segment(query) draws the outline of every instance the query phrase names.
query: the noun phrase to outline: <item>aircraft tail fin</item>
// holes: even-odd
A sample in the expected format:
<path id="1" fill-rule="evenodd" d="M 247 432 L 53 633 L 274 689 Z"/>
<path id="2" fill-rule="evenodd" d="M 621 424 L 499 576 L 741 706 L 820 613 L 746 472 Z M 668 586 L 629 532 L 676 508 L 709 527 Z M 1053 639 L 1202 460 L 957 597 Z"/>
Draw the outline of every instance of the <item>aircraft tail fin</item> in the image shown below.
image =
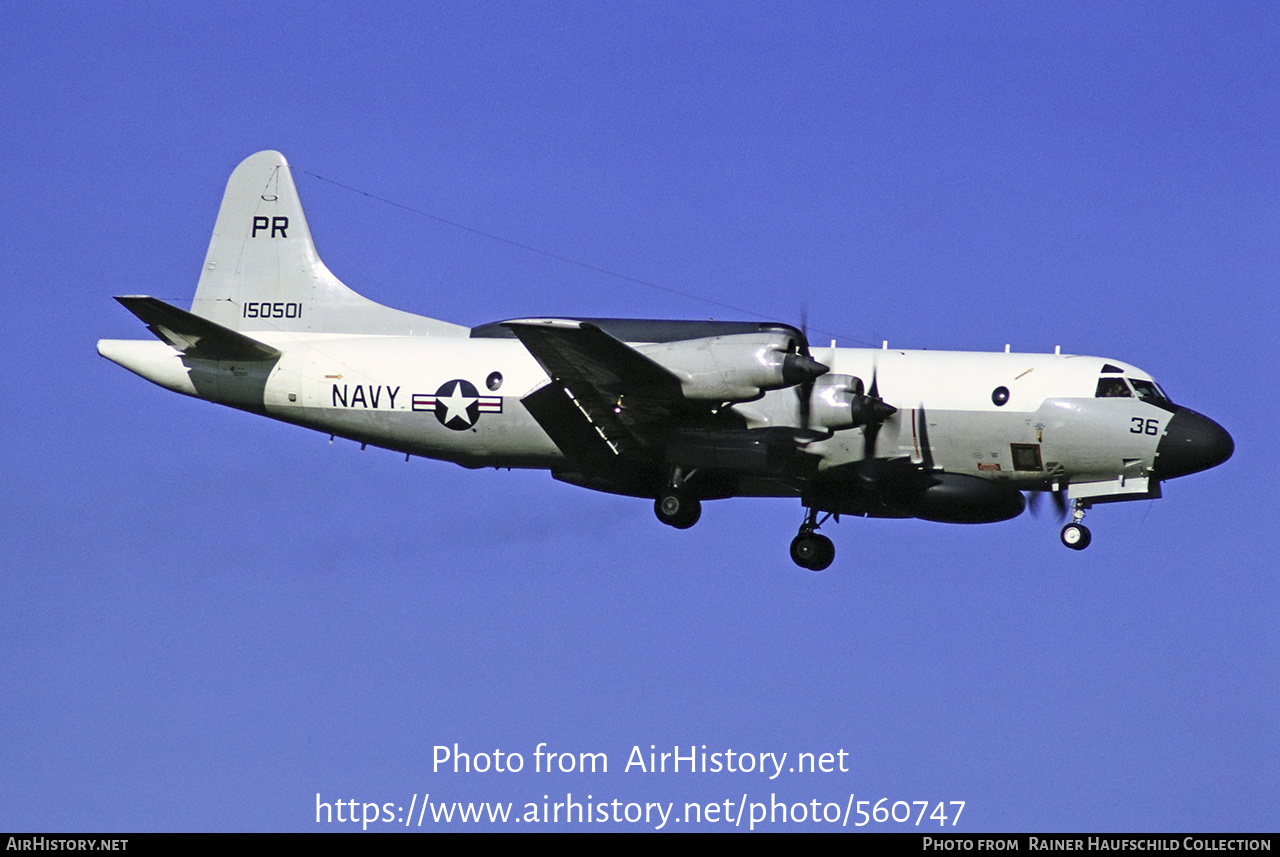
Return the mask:
<path id="1" fill-rule="evenodd" d="M 327 269 L 316 250 L 287 161 L 278 151 L 262 151 L 241 162 L 228 181 L 192 306 L 192 313 L 235 331 L 276 331 L 366 334 L 467 336 L 468 328 L 389 308 L 356 294 Z"/>

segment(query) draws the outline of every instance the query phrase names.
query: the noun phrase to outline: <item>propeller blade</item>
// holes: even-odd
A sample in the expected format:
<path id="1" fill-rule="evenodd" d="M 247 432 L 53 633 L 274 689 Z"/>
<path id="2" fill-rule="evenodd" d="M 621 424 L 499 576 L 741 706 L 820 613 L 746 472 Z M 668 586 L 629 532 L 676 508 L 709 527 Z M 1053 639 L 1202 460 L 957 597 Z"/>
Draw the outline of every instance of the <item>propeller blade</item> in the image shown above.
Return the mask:
<path id="1" fill-rule="evenodd" d="M 868 489 L 876 489 L 881 469 L 876 454 L 878 435 L 885 420 L 897 412 L 897 408 L 887 403 L 880 397 L 878 385 L 878 366 L 874 366 L 871 385 L 864 395 L 859 391 L 855 409 L 855 416 L 862 426 L 864 437 L 864 451 L 861 472 L 862 481 Z M 929 455 L 930 467 L 932 467 L 932 455 L 930 450 Z"/>
<path id="2" fill-rule="evenodd" d="M 807 325 L 807 304 L 802 303 L 800 307 L 800 330 L 802 337 L 800 345 L 800 354 L 807 357 L 811 356 L 809 348 Z"/>
<path id="3" fill-rule="evenodd" d="M 1033 516 L 1039 517 L 1041 496 L 1047 494 L 1051 496 L 1055 517 L 1059 522 L 1067 517 L 1068 503 L 1065 489 L 1046 491 L 1027 491 L 1028 501 L 1028 507 Z"/>
<path id="4" fill-rule="evenodd" d="M 1065 488 L 1060 488 L 1059 490 L 1052 492 L 1053 501 L 1058 520 L 1062 520 L 1066 518 L 1068 511 L 1068 503 Z"/>
<path id="5" fill-rule="evenodd" d="M 867 395 L 862 402 L 866 411 L 863 415 L 865 422 L 863 427 L 864 439 L 864 461 L 874 460 L 875 455 L 876 441 L 881 422 L 875 418 L 875 410 L 872 403 L 878 398 L 878 366 L 873 366 L 873 378 Z"/>
<path id="6" fill-rule="evenodd" d="M 878 385 L 878 368 L 873 368 L 873 375 L 871 385 L 866 394 L 858 393 L 855 417 L 863 425 L 864 435 L 864 458 L 874 458 L 876 440 L 880 427 L 887 418 L 897 412 L 897 408 L 884 402 L 879 396 Z"/>
<path id="7" fill-rule="evenodd" d="M 812 404 L 812 396 L 814 385 L 812 380 L 800 384 L 795 388 L 799 401 L 799 407 L 801 427 L 806 430 L 810 429 Z"/>
<path id="8" fill-rule="evenodd" d="M 880 396 L 878 389 L 878 367 L 874 367 L 873 372 L 872 384 L 868 392 L 868 397 L 874 418 L 878 422 L 882 422 L 890 416 L 897 412 L 897 408 L 886 403 Z"/>
<path id="9" fill-rule="evenodd" d="M 796 391 L 799 398 L 799 406 L 801 427 L 807 431 L 811 426 L 812 398 L 816 379 L 830 371 L 828 366 L 814 359 L 811 354 L 807 331 L 807 306 L 802 304 L 800 310 L 799 340 L 796 344 L 796 353 L 787 355 L 783 367 L 783 378 L 787 383 L 796 385 Z"/>
<path id="10" fill-rule="evenodd" d="M 934 470 L 934 462 L 928 437 L 928 430 L 925 409 L 922 403 L 918 409 L 918 441 L 921 451 L 922 460 L 921 467 L 927 472 Z"/>

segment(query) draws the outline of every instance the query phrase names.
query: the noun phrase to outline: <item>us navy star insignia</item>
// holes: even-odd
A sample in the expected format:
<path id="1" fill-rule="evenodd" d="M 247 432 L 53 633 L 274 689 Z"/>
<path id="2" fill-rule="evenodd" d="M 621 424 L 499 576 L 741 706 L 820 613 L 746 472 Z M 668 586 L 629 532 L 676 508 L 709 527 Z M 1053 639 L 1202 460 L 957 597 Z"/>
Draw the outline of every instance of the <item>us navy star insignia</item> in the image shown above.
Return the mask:
<path id="1" fill-rule="evenodd" d="M 446 413 L 442 420 L 443 424 L 448 425 L 456 420 L 461 420 L 465 423 L 465 427 L 470 427 L 476 420 L 478 413 L 472 413 L 472 408 L 478 401 L 478 394 L 470 384 L 465 385 L 471 389 L 464 391 L 463 386 L 466 382 L 459 380 L 454 382 L 453 392 L 446 396 L 437 395 L 437 409 L 441 403 L 446 407 Z"/>
<path id="2" fill-rule="evenodd" d="M 412 394 L 412 407 L 413 411 L 432 411 L 444 427 L 457 431 L 462 431 L 474 426 L 482 413 L 502 413 L 502 399 L 497 396 L 481 396 L 474 385 L 463 379 L 455 379 L 445 382 L 434 395 Z"/>

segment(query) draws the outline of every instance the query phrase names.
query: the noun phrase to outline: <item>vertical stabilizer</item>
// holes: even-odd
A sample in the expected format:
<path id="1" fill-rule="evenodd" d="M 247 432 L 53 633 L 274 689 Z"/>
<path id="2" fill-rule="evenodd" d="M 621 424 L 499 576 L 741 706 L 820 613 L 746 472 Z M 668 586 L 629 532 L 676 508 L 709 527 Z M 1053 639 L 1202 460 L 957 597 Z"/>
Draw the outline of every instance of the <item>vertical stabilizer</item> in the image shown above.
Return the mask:
<path id="1" fill-rule="evenodd" d="M 192 313 L 234 330 L 348 333 L 361 334 L 467 336 L 467 328 L 386 307 L 359 295 L 340 282 L 327 268 L 317 254 L 287 162 L 278 151 L 263 151 L 246 158 L 235 170 L 228 181 L 192 307 Z"/>

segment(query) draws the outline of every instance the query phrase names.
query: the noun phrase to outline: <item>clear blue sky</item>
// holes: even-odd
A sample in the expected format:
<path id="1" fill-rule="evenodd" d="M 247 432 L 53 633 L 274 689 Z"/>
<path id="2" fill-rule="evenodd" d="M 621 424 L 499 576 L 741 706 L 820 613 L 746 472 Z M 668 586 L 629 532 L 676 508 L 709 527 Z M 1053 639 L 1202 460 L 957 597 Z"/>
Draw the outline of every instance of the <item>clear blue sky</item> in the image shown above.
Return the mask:
<path id="1" fill-rule="evenodd" d="M 1275 443 L 1280 210 L 1280 11 L 1274 3 L 400 4 L 18 4 L 6 6 L 0 37 L 5 312 L 0 313 L 0 473 L 0 830 L 315 830 L 315 801 L 513 800 L 694 801 L 967 801 L 958 830 L 1274 830 L 1280 734 Z M 1092 510 L 1093 547 L 1078 555 L 1060 546 L 1052 519 L 1026 517 L 987 527 L 850 519 L 833 528 L 838 561 L 822 575 L 797 570 L 786 554 L 803 510 L 784 500 L 715 501 L 687 533 L 660 526 L 647 502 L 574 490 L 539 472 L 477 472 L 371 449 L 171 394 L 96 356 L 95 340 L 149 335 L 111 296 L 136 292 L 189 302 L 227 175 L 243 157 L 269 147 L 289 157 L 321 255 L 343 281 L 379 302 L 467 325 L 534 314 L 808 319 L 818 341 L 942 349 L 1064 351 L 1114 357 L 1148 369 L 1175 399 L 1220 421 L 1237 441 L 1226 466 L 1167 484 L 1164 499 Z M 642 774 L 622 769 L 633 746 L 761 753 L 848 752 L 848 772 L 827 774 Z M 524 754 L 521 774 L 432 773 L 434 745 Z M 360 195 L 316 176 L 672 290 L 658 290 L 546 258 Z M 534 774 L 539 741 L 558 751 L 608 753 L 609 774 Z"/>

